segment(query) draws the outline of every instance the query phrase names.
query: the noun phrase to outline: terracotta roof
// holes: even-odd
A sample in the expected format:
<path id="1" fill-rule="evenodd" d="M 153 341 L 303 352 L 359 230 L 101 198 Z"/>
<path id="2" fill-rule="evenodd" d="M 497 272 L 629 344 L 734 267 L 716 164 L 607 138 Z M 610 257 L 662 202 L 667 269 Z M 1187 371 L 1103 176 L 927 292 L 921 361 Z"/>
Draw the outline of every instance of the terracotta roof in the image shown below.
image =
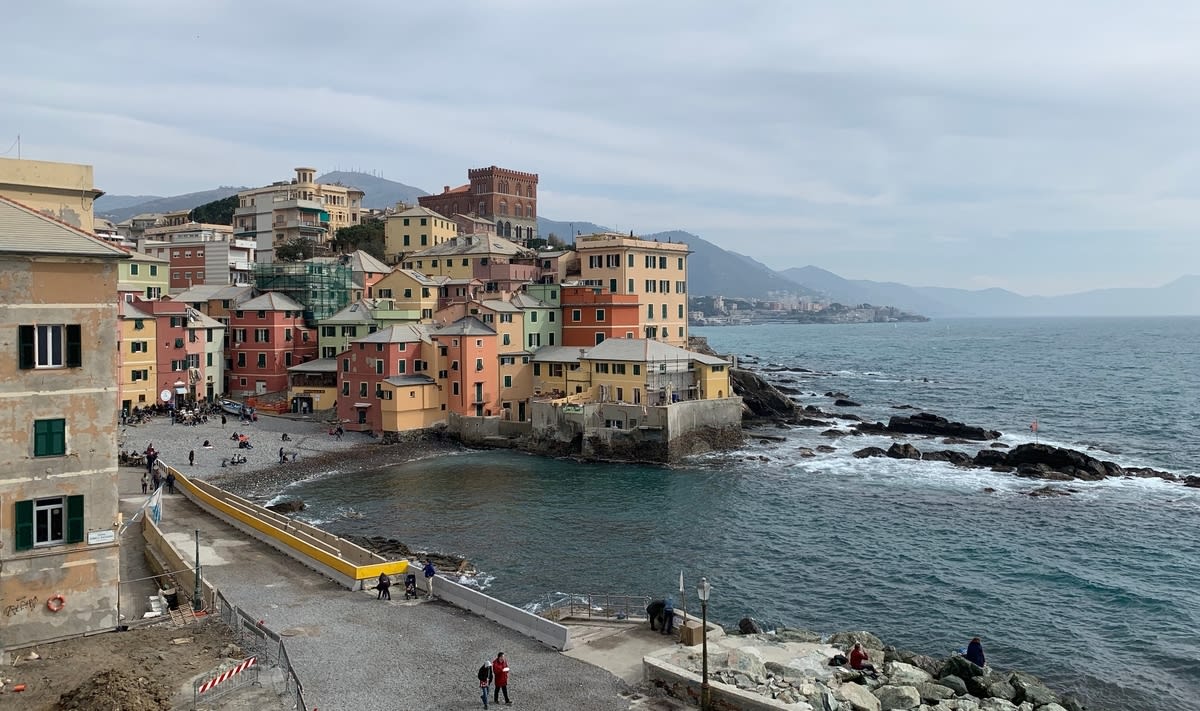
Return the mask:
<path id="1" fill-rule="evenodd" d="M 0 196 L 0 253 L 43 255 L 66 255 L 108 259 L 126 259 L 131 255 L 129 251 L 58 219 L 6 197 Z"/>

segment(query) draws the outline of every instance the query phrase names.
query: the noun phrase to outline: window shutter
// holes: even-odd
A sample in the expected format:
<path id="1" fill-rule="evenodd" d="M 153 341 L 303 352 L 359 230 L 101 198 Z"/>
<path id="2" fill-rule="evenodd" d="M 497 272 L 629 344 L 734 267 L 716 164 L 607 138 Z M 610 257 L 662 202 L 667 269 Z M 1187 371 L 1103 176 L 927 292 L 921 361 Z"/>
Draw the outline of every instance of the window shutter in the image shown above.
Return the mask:
<path id="1" fill-rule="evenodd" d="M 33 369 L 35 366 L 35 327 L 31 325 L 21 325 L 19 328 L 19 369 Z"/>
<path id="2" fill-rule="evenodd" d="M 34 527 L 33 500 L 23 500 L 15 502 L 15 537 L 14 546 L 15 550 L 29 550 L 33 548 L 34 542 Z"/>
<path id="3" fill-rule="evenodd" d="M 82 349 L 81 326 L 77 324 L 66 326 L 66 363 L 67 367 L 82 367 Z"/>
<path id="4" fill-rule="evenodd" d="M 85 537 L 84 520 L 84 496 L 81 495 L 67 496 L 67 504 L 66 508 L 67 520 L 66 543 L 78 543 L 84 541 Z"/>

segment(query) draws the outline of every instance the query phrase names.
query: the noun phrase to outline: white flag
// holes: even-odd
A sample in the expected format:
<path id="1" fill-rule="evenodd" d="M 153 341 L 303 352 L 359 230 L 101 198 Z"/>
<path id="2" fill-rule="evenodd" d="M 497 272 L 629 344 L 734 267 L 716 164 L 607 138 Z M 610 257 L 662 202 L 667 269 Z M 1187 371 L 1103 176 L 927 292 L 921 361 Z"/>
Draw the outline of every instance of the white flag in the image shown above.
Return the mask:
<path id="1" fill-rule="evenodd" d="M 147 500 L 143 508 L 148 510 L 149 517 L 156 523 L 160 523 L 162 510 L 161 511 L 162 488 L 161 486 L 153 492 Z"/>
<path id="2" fill-rule="evenodd" d="M 679 582 L 679 591 L 682 595 L 685 591 L 684 582 L 684 574 L 682 570 L 681 570 Z"/>

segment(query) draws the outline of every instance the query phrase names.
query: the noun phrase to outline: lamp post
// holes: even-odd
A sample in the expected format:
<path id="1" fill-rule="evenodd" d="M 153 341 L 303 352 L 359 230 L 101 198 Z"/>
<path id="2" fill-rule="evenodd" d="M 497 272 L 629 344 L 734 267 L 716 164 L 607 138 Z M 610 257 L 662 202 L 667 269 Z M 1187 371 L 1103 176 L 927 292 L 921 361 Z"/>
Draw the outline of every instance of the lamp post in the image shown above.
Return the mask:
<path id="1" fill-rule="evenodd" d="M 711 711 L 711 692 L 708 679 L 707 636 L 707 604 L 711 589 L 706 577 L 701 577 L 696 590 L 702 606 L 702 675 L 700 711 Z"/>
<path id="2" fill-rule="evenodd" d="M 193 601 L 193 610 L 198 612 L 203 608 L 200 557 L 200 547 L 199 536 L 200 532 L 197 528 L 195 531 L 195 544 L 196 554 L 195 559 L 196 563 L 194 576 L 195 582 Z"/>

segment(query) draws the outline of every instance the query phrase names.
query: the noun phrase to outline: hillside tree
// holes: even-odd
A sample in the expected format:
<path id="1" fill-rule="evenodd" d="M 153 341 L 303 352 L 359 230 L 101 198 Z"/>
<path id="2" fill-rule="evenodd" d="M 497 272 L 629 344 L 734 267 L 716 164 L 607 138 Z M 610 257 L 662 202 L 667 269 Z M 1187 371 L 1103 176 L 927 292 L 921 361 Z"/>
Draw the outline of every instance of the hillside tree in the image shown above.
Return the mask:
<path id="1" fill-rule="evenodd" d="M 275 257 L 277 261 L 292 262 L 296 262 L 311 258 L 315 255 L 316 246 L 314 242 L 304 238 L 294 238 L 275 247 Z"/>
<path id="2" fill-rule="evenodd" d="M 226 225 L 232 225 L 234 212 L 238 206 L 238 195 L 233 195 L 228 197 L 201 205 L 192 209 L 189 214 L 189 218 L 192 222 Z"/>
<path id="3" fill-rule="evenodd" d="M 386 249 L 384 221 L 376 219 L 368 219 L 357 225 L 341 228 L 336 233 L 331 245 L 335 252 L 344 253 L 350 253 L 361 249 L 381 261 L 385 260 L 385 253 Z"/>

